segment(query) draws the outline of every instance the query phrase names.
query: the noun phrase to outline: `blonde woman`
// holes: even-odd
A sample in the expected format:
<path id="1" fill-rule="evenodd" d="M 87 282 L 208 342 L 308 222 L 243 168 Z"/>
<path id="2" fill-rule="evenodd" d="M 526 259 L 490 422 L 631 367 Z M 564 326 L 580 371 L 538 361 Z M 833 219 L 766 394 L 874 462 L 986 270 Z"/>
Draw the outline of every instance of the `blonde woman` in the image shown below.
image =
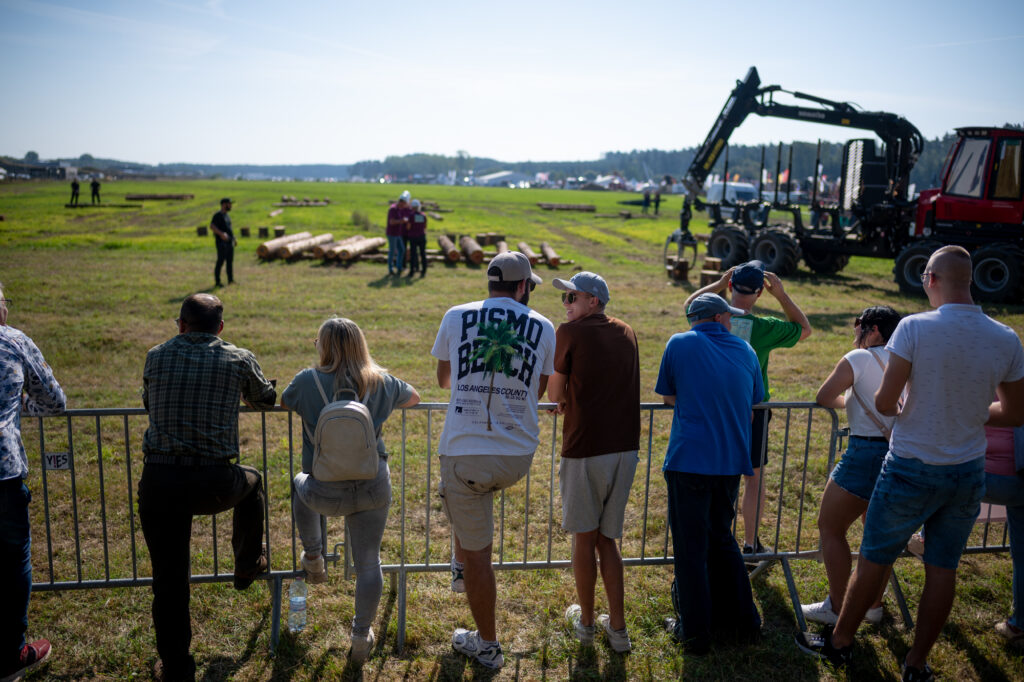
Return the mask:
<path id="1" fill-rule="evenodd" d="M 305 427 L 303 431 L 302 472 L 294 478 L 294 515 L 303 548 L 301 562 L 310 583 L 326 582 L 319 515 L 345 516 L 348 524 L 351 552 L 356 572 L 355 605 L 351 637 L 351 658 L 359 664 L 365 660 L 374 643 L 373 622 L 382 592 L 380 549 L 391 499 L 391 485 L 385 445 L 380 436 L 380 428 L 394 409 L 411 407 L 421 401 L 417 391 L 409 384 L 391 375 L 372 359 L 363 332 L 351 319 L 331 317 L 322 324 L 314 341 L 318 351 L 319 365 L 298 372 L 281 395 L 281 406 L 299 413 Z M 315 429 L 318 416 L 325 404 L 320 391 L 314 382 L 318 382 L 328 396 L 335 396 L 343 389 L 353 389 L 369 411 L 378 435 L 377 448 L 380 458 L 377 476 L 369 480 L 326 482 L 312 478 L 313 444 L 308 434 Z"/>

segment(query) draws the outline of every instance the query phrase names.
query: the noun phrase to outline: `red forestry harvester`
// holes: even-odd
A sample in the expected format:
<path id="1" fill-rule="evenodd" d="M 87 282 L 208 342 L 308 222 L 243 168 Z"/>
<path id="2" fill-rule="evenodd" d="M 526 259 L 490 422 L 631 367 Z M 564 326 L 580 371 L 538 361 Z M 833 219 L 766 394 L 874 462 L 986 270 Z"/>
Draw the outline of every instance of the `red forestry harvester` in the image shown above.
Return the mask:
<path id="1" fill-rule="evenodd" d="M 942 170 L 939 188 L 922 191 L 915 199 L 908 195 L 910 173 L 923 148 L 921 132 L 903 118 L 892 113 L 861 111 L 848 102 L 836 102 L 799 92 L 789 93 L 792 97 L 816 103 L 816 108 L 775 103 L 774 92 L 786 92 L 776 85 L 762 87 L 756 68 L 752 67 L 730 96 L 682 181 L 687 189 L 680 217 L 680 227 L 666 241 L 666 264 L 670 277 L 680 269 L 671 267 L 695 241 L 688 228 L 693 208 L 709 211 L 709 254 L 721 258 L 725 268 L 756 257 L 781 276 L 794 273 L 800 258 L 812 272 L 828 274 L 840 271 L 853 255 L 895 259 L 894 277 L 903 293 L 922 294 L 921 274 L 930 254 L 941 245 L 958 244 L 972 252 L 975 297 L 983 301 L 1021 301 L 1024 296 L 1024 204 L 1022 175 L 1024 131 L 989 127 L 960 127 Z M 750 113 L 873 131 L 884 144 L 877 150 L 874 139 L 854 139 L 845 143 L 838 201 L 826 202 L 817 197 L 818 180 L 815 176 L 810 208 L 816 219 L 805 226 L 799 205 L 790 202 L 789 191 L 763 194 L 753 201 L 729 202 L 725 191 L 721 202 L 702 203 L 697 195 L 723 150 L 728 164 L 727 142 L 732 133 Z M 791 212 L 792 224 L 771 224 L 771 210 Z M 674 243 L 678 255 L 668 253 Z"/>

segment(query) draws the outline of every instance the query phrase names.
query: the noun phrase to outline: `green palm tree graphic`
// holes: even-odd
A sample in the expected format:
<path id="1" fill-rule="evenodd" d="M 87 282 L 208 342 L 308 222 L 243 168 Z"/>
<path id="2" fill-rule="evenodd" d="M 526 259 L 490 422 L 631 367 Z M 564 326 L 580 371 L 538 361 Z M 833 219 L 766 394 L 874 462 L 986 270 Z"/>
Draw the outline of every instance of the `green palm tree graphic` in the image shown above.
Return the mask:
<path id="1" fill-rule="evenodd" d="M 512 366 L 513 359 L 522 357 L 521 349 L 526 340 L 516 332 L 511 322 L 505 320 L 491 324 L 485 323 L 480 325 L 478 339 L 483 339 L 471 357 L 471 361 L 482 360 L 485 367 L 485 378 L 490 374 L 490 388 L 488 395 L 486 408 L 487 412 L 487 431 L 492 430 L 490 407 L 494 378 L 495 374 L 499 372 L 509 377 L 514 376 L 516 372 Z"/>

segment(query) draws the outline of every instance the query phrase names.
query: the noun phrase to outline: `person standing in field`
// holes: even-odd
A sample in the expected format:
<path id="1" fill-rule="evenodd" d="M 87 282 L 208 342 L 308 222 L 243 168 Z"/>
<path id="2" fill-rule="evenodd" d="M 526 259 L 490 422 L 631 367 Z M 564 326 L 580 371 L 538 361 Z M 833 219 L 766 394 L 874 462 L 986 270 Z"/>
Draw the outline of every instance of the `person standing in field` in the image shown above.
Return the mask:
<path id="1" fill-rule="evenodd" d="M 489 668 L 500 668 L 505 660 L 497 638 L 495 617 L 496 585 L 491 556 L 494 530 L 493 494 L 516 483 L 528 473 L 539 439 L 538 404 L 553 371 L 555 336 L 553 323 L 528 307 L 531 290 L 543 280 L 533 273 L 528 259 L 520 252 L 504 252 L 493 259 L 487 270 L 489 298 L 452 307 L 444 314 L 431 354 L 437 361 L 438 386 L 452 390 L 439 447 L 441 476 L 439 493 L 452 530 L 455 553 L 452 563 L 452 589 L 465 591 L 477 630 L 456 629 L 451 640 L 454 649 Z"/>
<path id="2" fill-rule="evenodd" d="M 80 185 L 77 177 L 73 177 L 71 184 L 71 197 L 68 205 L 76 206 L 78 205 L 79 199 Z"/>
<path id="3" fill-rule="evenodd" d="M 210 227 L 214 236 L 217 253 L 217 259 L 215 267 L 215 287 L 222 287 L 221 274 L 222 265 L 226 266 L 228 284 L 234 284 L 233 271 L 233 258 L 234 248 L 237 242 L 233 233 L 229 212 L 231 211 L 233 202 L 230 198 L 223 198 L 220 203 L 220 210 L 212 216 Z"/>
<path id="4" fill-rule="evenodd" d="M 223 304 L 211 294 L 193 294 L 183 301 L 177 321 L 178 335 L 148 351 L 143 372 L 143 403 L 149 413 L 149 425 L 143 437 L 144 466 L 138 486 L 138 512 L 152 564 L 153 620 L 159 661 L 156 672 L 163 680 L 194 680 L 196 666 L 190 648 L 192 634 L 189 609 L 190 539 L 193 516 L 216 514 L 233 508 L 234 589 L 245 590 L 269 567 L 263 542 L 265 498 L 259 470 L 235 463 L 239 456 L 238 417 L 240 398 L 255 409 L 272 409 L 277 396 L 273 384 L 265 378 L 254 355 L 219 338 L 223 327 Z"/>
<path id="5" fill-rule="evenodd" d="M 427 268 L 426 245 L 427 216 L 422 212 L 420 199 L 413 199 L 411 203 L 411 215 L 407 234 L 410 246 L 409 269 L 408 277 L 412 278 L 417 268 L 417 258 L 420 262 L 420 276 L 425 277 Z"/>
<path id="6" fill-rule="evenodd" d="M 651 193 L 649 189 L 648 189 L 643 192 L 642 207 L 642 214 L 648 214 L 651 201 Z"/>
<path id="7" fill-rule="evenodd" d="M 654 200 L 654 214 L 657 215 L 659 214 L 661 200 L 661 191 L 659 190 L 655 192 L 653 202 Z"/>
<path id="8" fill-rule="evenodd" d="M 889 438 L 895 419 L 881 415 L 874 408 L 874 396 L 880 384 L 890 354 L 884 347 L 900 320 L 900 315 L 889 306 L 873 306 L 864 310 L 854 321 L 854 349 L 843 356 L 817 392 L 816 403 L 828 408 L 845 409 L 850 431 L 847 450 L 832 471 L 821 500 L 818 518 L 821 552 L 829 582 L 829 592 L 824 601 L 801 605 L 805 619 L 834 625 L 843 602 L 851 570 L 851 549 L 846 537 L 850 527 L 866 510 L 889 445 Z M 881 594 L 865 616 L 867 623 L 879 624 L 884 616 Z"/>
<path id="9" fill-rule="evenodd" d="M 91 192 L 91 204 L 100 204 L 100 188 L 101 184 L 97 178 L 93 178 L 90 184 Z"/>
<path id="10" fill-rule="evenodd" d="M 320 516 L 344 516 L 350 539 L 349 547 L 356 573 L 355 606 L 351 626 L 351 660 L 363 664 L 372 649 L 375 639 L 372 627 L 382 593 L 383 577 L 381 569 L 380 550 L 391 500 L 391 484 L 385 444 L 379 432 L 392 410 L 415 406 L 420 397 L 411 385 L 391 375 L 373 360 L 361 329 L 349 318 L 330 318 L 321 325 L 315 340 L 319 364 L 298 373 L 281 395 L 281 406 L 299 413 L 303 423 L 302 470 L 294 479 L 294 516 L 303 548 L 300 559 L 310 584 L 326 583 L 327 577 L 323 555 Z M 320 481 L 313 476 L 314 443 L 312 438 L 321 412 L 329 400 L 339 400 L 346 390 L 356 393 L 358 400 L 367 407 L 377 433 L 376 446 L 379 462 L 376 476 L 365 480 Z"/>
<path id="11" fill-rule="evenodd" d="M 0 570 L 3 577 L 4 595 L 0 603 L 0 678 L 17 679 L 44 662 L 51 654 L 51 643 L 44 638 L 26 644 L 25 635 L 28 624 L 28 609 L 32 585 L 31 540 L 29 509 L 31 494 L 25 483 L 28 473 L 28 460 L 21 436 L 21 415 L 42 416 L 58 414 L 64 411 L 66 404 L 65 395 L 39 350 L 30 338 L 19 330 L 6 325 L 11 301 L 5 297 L 0 283 Z"/>
<path id="12" fill-rule="evenodd" d="M 724 295 L 727 290 L 731 293 L 731 306 L 745 310 L 744 315 L 732 317 L 731 332 L 749 343 L 757 356 L 761 369 L 765 403 L 771 399 L 767 369 L 770 353 L 775 349 L 792 347 L 812 334 L 812 330 L 806 315 L 785 291 L 781 279 L 773 273 L 766 271 L 762 261 L 753 260 L 725 272 L 719 280 L 695 292 L 686 301 L 687 307 L 700 295 L 706 293 Z M 754 413 L 750 438 L 752 475 L 745 474 L 742 507 L 744 526 L 744 555 L 755 555 L 766 551 L 757 536 L 764 504 L 763 468 L 767 461 L 767 441 L 768 425 L 773 414 L 767 409 L 756 409 Z M 753 314 L 752 310 L 765 288 L 778 301 L 787 319 L 783 320 L 770 316 Z"/>
<path id="13" fill-rule="evenodd" d="M 955 594 L 956 570 L 979 511 L 985 488 L 986 426 L 1019 426 L 1024 423 L 1024 350 L 1016 333 L 1009 327 L 987 317 L 971 296 L 971 255 L 960 246 L 944 246 L 933 253 L 922 274 L 923 288 L 934 310 L 904 317 L 885 346 L 891 355 L 874 401 L 878 413 L 896 418 L 886 456 L 868 506 L 858 561 L 834 629 L 827 629 L 823 635 L 799 632 L 795 640 L 800 649 L 840 667 L 852 663 L 855 631 L 883 587 L 890 568 L 918 527 L 924 526 L 925 583 L 919 607 L 913 643 L 902 664 L 904 682 L 935 679 L 926 659 L 949 615 Z"/>
<path id="14" fill-rule="evenodd" d="M 674 409 L 671 430 L 663 468 L 668 490 L 668 518 L 672 533 L 674 564 L 672 595 L 675 616 L 664 623 L 688 654 L 708 654 L 713 644 L 725 642 L 750 643 L 759 639 L 761 619 L 753 600 L 749 578 L 732 529 L 740 475 L 750 473 L 749 443 L 752 406 L 763 399 L 762 376 L 757 358 L 750 346 L 730 332 L 731 319 L 746 312 L 730 306 L 718 294 L 706 293 L 695 297 L 686 311 L 692 330 L 673 335 L 665 346 L 655 390 Z"/>
<path id="15" fill-rule="evenodd" d="M 585 271 L 575 274 L 570 280 L 554 279 L 552 285 L 561 290 L 567 321 L 557 328 L 554 371 L 548 384 L 549 399 L 558 405 L 555 412 L 564 415 L 559 483 L 563 506 L 562 529 L 573 534 L 573 571 L 579 603 L 567 608 L 566 617 L 577 639 L 584 644 L 592 643 L 595 633 L 594 595 L 599 561 L 609 612 L 596 617 L 614 651 L 622 653 L 632 650 L 626 627 L 624 608 L 623 564 L 616 540 L 622 537 L 625 510 L 638 461 L 640 429 L 640 369 L 636 335 L 629 325 L 604 313 L 611 296 L 605 279 L 594 273 Z"/>
<path id="16" fill-rule="evenodd" d="M 387 215 L 386 234 L 388 242 L 388 275 L 401 275 L 404 268 L 405 248 L 405 236 L 412 213 L 410 205 L 411 194 L 407 191 L 403 191 L 396 203 L 390 206 Z"/>

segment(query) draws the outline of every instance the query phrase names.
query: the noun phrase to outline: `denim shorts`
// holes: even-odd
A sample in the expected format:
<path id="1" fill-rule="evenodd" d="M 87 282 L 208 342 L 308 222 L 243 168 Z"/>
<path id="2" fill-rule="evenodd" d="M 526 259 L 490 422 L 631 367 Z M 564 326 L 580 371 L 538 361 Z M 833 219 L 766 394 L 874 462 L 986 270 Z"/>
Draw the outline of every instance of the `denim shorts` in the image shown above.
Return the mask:
<path id="1" fill-rule="evenodd" d="M 883 565 L 891 565 L 904 550 L 911 535 L 923 524 L 926 538 L 924 560 L 926 564 L 951 570 L 956 569 L 980 509 L 980 502 L 985 491 L 984 458 L 980 457 L 965 463 L 947 466 L 926 464 L 916 459 L 895 456 L 890 452 L 886 457 L 869 504 L 860 554 L 870 561 Z"/>
<path id="2" fill-rule="evenodd" d="M 870 500 L 879 473 L 888 450 L 888 442 L 883 440 L 877 441 L 851 435 L 845 453 L 832 471 L 830 477 L 840 488 L 866 502 Z"/>

